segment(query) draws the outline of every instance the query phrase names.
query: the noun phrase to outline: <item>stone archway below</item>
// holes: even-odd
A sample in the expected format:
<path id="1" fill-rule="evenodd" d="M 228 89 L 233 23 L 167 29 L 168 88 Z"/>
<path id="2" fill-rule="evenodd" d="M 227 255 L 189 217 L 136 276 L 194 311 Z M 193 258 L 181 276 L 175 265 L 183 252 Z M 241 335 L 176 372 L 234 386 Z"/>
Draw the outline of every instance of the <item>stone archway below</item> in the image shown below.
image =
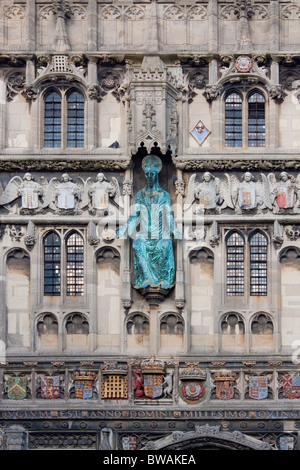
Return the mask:
<path id="1" fill-rule="evenodd" d="M 194 431 L 188 432 L 176 431 L 169 435 L 156 441 L 149 441 L 142 450 L 155 450 L 174 451 L 191 450 L 195 449 L 200 450 L 272 450 L 271 445 L 237 431 L 230 432 L 228 431 L 222 431 L 219 426 L 201 425 L 203 426 L 196 426 Z"/>

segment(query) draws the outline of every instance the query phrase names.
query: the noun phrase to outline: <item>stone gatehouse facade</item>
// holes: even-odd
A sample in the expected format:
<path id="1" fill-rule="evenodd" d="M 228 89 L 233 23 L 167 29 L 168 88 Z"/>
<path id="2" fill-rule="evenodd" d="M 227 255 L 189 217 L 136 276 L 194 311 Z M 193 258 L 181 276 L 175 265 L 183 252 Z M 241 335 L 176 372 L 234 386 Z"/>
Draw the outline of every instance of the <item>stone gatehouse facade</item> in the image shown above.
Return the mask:
<path id="1" fill-rule="evenodd" d="M 238 449 L 299 449 L 300 405 L 300 290 L 300 81 L 300 1 L 212 0 L 127 0 L 2 0 L 0 7 L 0 283 L 1 287 L 0 444 L 3 449 L 116 449 L 121 450 L 215 448 Z M 135 289 L 132 237 L 117 237 L 117 230 L 130 216 L 137 192 L 145 187 L 144 158 L 151 154 L 160 158 L 159 183 L 170 195 L 175 224 L 182 236 L 172 239 L 175 261 L 175 282 L 169 289 L 158 286 Z"/>

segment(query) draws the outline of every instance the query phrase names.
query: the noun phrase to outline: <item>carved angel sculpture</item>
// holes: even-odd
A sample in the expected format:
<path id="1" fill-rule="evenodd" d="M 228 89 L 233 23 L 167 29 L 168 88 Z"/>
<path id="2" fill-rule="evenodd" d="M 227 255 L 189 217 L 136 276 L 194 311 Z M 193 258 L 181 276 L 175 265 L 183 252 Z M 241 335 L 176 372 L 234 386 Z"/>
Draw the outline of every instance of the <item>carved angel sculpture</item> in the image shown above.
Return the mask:
<path id="1" fill-rule="evenodd" d="M 49 207 L 53 210 L 73 210 L 77 211 L 79 208 L 79 203 L 81 199 L 81 194 L 82 188 L 80 188 L 79 184 L 73 183 L 69 175 L 65 173 L 61 178 L 61 182 L 58 181 L 57 178 L 52 178 L 49 183 L 45 192 L 45 196 L 42 207 L 45 208 Z M 82 182 L 84 180 L 80 179 Z"/>
<path id="2" fill-rule="evenodd" d="M 21 197 L 21 205 L 22 209 L 26 209 L 31 210 L 38 209 L 41 205 L 40 198 L 43 194 L 43 189 L 41 185 L 33 180 L 31 173 L 26 173 L 22 178 L 18 176 L 13 177 L 9 182 L 5 190 L 0 197 L 0 205 L 4 206 L 10 211 L 10 203 L 14 202 L 17 198 Z"/>
<path id="3" fill-rule="evenodd" d="M 112 198 L 119 208 L 123 208 L 123 202 L 118 182 L 116 178 L 113 176 L 111 182 L 109 182 L 102 172 L 97 175 L 97 181 L 95 182 L 89 177 L 86 183 L 85 195 L 88 195 L 91 201 L 91 212 L 95 212 L 101 215 L 107 215 L 109 212 L 109 205 L 110 203 L 109 198 Z"/>
<path id="4" fill-rule="evenodd" d="M 185 202 L 185 210 L 186 212 L 197 199 L 199 205 L 194 208 L 195 213 L 203 210 L 213 210 L 218 212 L 227 207 L 233 208 L 233 205 L 231 197 L 231 181 L 229 175 L 225 174 L 223 178 L 218 178 L 214 176 L 209 172 L 205 172 L 202 177 L 202 181 L 200 184 L 197 180 L 197 174 L 192 175 L 189 180 L 187 195 Z"/>
<path id="5" fill-rule="evenodd" d="M 296 200 L 299 200 L 299 195 L 300 185 L 299 174 L 296 182 L 293 177 L 286 172 L 281 172 L 279 176 L 279 181 L 276 180 L 276 176 L 271 172 L 267 177 L 271 201 L 274 207 L 273 212 L 276 213 L 287 210 L 293 210 L 293 212 L 299 213 L 299 207 L 296 206 Z"/>
<path id="6" fill-rule="evenodd" d="M 262 181 L 254 182 L 254 176 L 250 172 L 246 172 L 242 177 L 241 183 L 234 175 L 231 176 L 232 198 L 234 202 L 236 208 L 236 212 L 240 213 L 243 211 L 247 211 L 255 209 L 257 210 L 257 213 L 261 213 L 263 209 L 267 209 L 272 210 L 272 202 L 271 202 L 267 178 L 265 175 L 261 174 Z"/>

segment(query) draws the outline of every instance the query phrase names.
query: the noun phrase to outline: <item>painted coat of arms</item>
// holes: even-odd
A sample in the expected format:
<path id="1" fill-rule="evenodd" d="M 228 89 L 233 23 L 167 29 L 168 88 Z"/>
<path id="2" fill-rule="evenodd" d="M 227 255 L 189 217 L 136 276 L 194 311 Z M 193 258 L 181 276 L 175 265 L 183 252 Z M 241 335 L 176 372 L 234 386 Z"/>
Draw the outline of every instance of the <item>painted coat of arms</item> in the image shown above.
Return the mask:
<path id="1" fill-rule="evenodd" d="M 249 379 L 249 394 L 250 398 L 258 400 L 260 400 L 264 399 L 268 397 L 268 377 L 264 376 L 250 376 Z"/>
<path id="2" fill-rule="evenodd" d="M 283 396 L 286 398 L 292 399 L 299 398 L 300 396 L 300 375 L 292 375 L 294 376 L 289 375 L 285 375 L 282 379 L 283 391 Z"/>
<path id="3" fill-rule="evenodd" d="M 157 398 L 163 395 L 163 388 L 165 368 L 165 363 L 162 361 L 157 361 L 152 359 L 148 361 L 143 361 L 141 364 L 141 371 L 143 375 L 144 395 L 149 398 Z"/>
<path id="4" fill-rule="evenodd" d="M 136 436 L 124 436 L 122 439 L 122 448 L 125 450 L 136 450 L 138 441 Z"/>
<path id="5" fill-rule="evenodd" d="M 280 450 L 293 450 L 295 446 L 296 442 L 296 440 L 295 436 L 291 434 L 292 435 L 285 435 L 279 436 L 278 440 L 277 441 L 277 445 L 279 446 Z"/>
<path id="6" fill-rule="evenodd" d="M 294 189 L 290 187 L 284 186 L 280 187 L 280 185 L 277 189 L 277 203 L 279 208 L 285 208 L 283 209 L 289 208 L 293 208 L 294 206 Z"/>
<path id="7" fill-rule="evenodd" d="M 186 402 L 191 404 L 200 402 L 204 400 L 206 395 L 206 391 L 207 385 L 205 381 L 206 377 L 205 373 L 199 369 L 195 367 L 188 367 L 181 372 L 180 377 L 181 383 L 179 386 L 179 393 L 181 398 Z"/>
<path id="8" fill-rule="evenodd" d="M 26 398 L 27 393 L 26 389 L 27 385 L 27 381 L 26 377 L 13 377 L 9 376 L 7 380 L 7 395 L 9 399 L 20 400 Z"/>
<path id="9" fill-rule="evenodd" d="M 91 399 L 93 396 L 93 391 L 94 381 L 96 374 L 97 373 L 92 372 L 82 373 L 78 372 L 74 372 L 74 382 L 75 398 L 80 399 Z"/>
<path id="10" fill-rule="evenodd" d="M 41 397 L 45 399 L 55 399 L 60 397 L 60 380 L 59 376 L 43 376 L 45 377 L 41 377 Z"/>
<path id="11" fill-rule="evenodd" d="M 219 372 L 214 374 L 214 379 L 216 387 L 216 397 L 221 400 L 230 400 L 234 398 L 235 388 L 234 390 L 236 379 L 236 373 L 232 372 Z"/>

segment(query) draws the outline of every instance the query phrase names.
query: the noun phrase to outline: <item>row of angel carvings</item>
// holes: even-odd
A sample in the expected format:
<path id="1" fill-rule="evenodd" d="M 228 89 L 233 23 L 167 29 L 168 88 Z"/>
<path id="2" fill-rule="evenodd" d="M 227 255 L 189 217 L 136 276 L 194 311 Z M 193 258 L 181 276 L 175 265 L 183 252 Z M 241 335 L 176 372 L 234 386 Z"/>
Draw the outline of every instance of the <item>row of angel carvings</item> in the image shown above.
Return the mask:
<path id="1" fill-rule="evenodd" d="M 281 172 L 278 181 L 272 172 L 267 175 L 261 174 L 261 180 L 254 182 L 254 176 L 249 172 L 245 172 L 242 177 L 241 182 L 234 173 L 230 175 L 226 173 L 221 177 L 216 177 L 209 172 L 205 172 L 202 176 L 202 181 L 199 182 L 197 173 L 193 174 L 189 179 L 185 204 L 185 212 L 191 209 L 195 213 L 204 211 L 210 211 L 218 213 L 227 208 L 233 209 L 237 213 L 247 213 L 247 211 L 255 211 L 260 214 L 263 210 L 269 210 L 276 214 L 281 213 L 300 213 L 300 174 L 296 178 L 286 172 Z"/>
<path id="2" fill-rule="evenodd" d="M 39 182 L 34 181 L 30 173 L 26 173 L 23 177 L 15 176 L 11 179 L 0 197 L 0 206 L 3 206 L 11 212 L 17 212 L 18 208 L 16 205 L 19 199 L 21 206 L 20 213 L 39 213 L 49 209 L 57 213 L 79 213 L 83 210 L 88 209 L 91 214 L 103 215 L 107 215 L 111 212 L 112 202 L 119 208 L 123 209 L 123 199 L 120 190 L 118 180 L 113 176 L 110 182 L 103 173 L 98 173 L 95 181 L 90 177 L 85 180 L 79 176 L 75 183 L 67 173 L 62 174 L 60 182 L 55 176 L 48 182 L 45 177 L 40 177 Z"/>

